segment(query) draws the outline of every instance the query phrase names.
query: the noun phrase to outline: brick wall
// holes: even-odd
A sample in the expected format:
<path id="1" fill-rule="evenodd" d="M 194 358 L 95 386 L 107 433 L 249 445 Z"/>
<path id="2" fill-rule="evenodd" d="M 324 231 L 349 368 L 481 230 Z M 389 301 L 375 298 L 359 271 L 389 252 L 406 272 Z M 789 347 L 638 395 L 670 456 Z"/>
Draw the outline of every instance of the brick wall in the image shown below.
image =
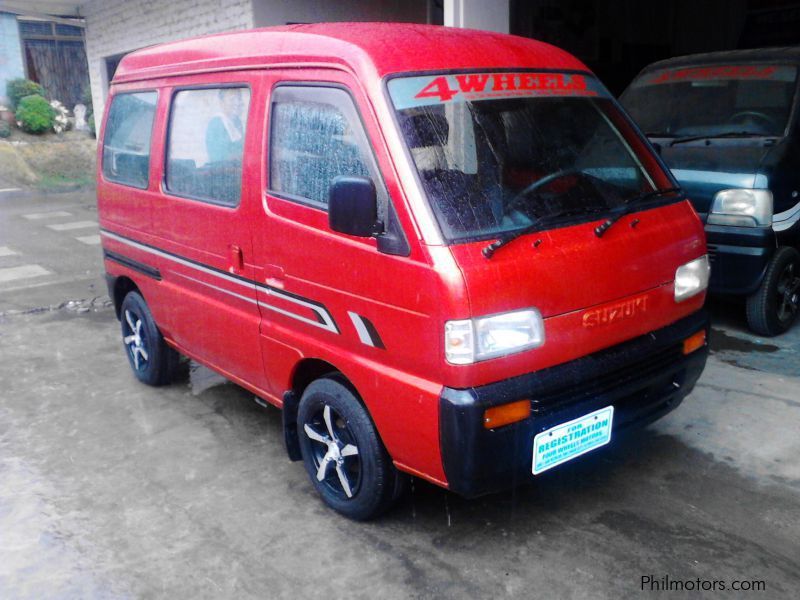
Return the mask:
<path id="1" fill-rule="evenodd" d="M 206 34 L 254 27 L 252 0 L 93 0 L 82 5 L 82 13 L 86 18 L 86 47 L 90 73 L 94 109 L 98 125 L 102 114 L 108 83 L 105 59 L 151 45 Z"/>
<path id="2" fill-rule="evenodd" d="M 296 22 L 340 21 L 346 20 L 407 21 L 424 23 L 428 18 L 428 0 L 84 0 L 81 4 L 81 12 L 86 18 L 86 45 L 95 115 L 98 122 L 101 117 L 108 86 L 106 58 L 118 56 L 146 46 L 205 34 Z"/>

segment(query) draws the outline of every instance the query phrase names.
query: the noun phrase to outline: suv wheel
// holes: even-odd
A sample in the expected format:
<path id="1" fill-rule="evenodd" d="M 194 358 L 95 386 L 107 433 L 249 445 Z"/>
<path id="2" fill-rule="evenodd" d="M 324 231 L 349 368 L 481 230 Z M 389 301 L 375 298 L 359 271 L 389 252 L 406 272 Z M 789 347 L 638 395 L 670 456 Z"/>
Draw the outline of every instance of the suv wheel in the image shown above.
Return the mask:
<path id="1" fill-rule="evenodd" d="M 800 253 L 792 247 L 780 247 L 769 265 L 760 288 L 747 299 L 747 318 L 750 328 L 758 334 L 771 337 L 784 333 L 792 326 L 800 311 Z"/>

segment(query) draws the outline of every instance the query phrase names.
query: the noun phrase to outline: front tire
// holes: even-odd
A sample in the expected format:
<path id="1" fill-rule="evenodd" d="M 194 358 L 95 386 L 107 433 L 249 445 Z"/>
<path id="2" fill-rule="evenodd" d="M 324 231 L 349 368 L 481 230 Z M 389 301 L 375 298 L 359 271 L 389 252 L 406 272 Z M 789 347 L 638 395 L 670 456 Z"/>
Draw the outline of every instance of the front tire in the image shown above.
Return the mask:
<path id="1" fill-rule="evenodd" d="M 178 353 L 166 344 L 143 297 L 138 292 L 132 291 L 125 296 L 120 311 L 120 317 L 123 341 L 129 362 L 135 376 L 143 383 L 153 386 L 167 385 L 172 381 L 178 362 Z"/>
<path id="2" fill-rule="evenodd" d="M 299 441 L 304 463 L 312 483 L 326 504 L 338 512 L 354 520 L 367 520 L 381 514 L 393 503 L 404 480 L 394 466 L 366 410 L 352 391 L 341 382 L 330 379 L 320 379 L 310 384 L 305 390 L 299 403 L 297 420 Z"/>
<path id="3" fill-rule="evenodd" d="M 772 337 L 784 333 L 792 326 L 800 311 L 800 253 L 792 247 L 780 247 L 769 264 L 760 288 L 747 299 L 747 318 L 749 327 L 755 332 L 763 336 Z"/>

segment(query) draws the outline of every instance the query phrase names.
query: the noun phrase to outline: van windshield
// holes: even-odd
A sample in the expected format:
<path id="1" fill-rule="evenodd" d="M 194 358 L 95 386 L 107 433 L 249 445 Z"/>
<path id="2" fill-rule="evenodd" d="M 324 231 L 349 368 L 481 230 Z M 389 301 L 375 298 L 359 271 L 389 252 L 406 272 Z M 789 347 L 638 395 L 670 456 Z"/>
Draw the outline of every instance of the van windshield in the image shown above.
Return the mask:
<path id="1" fill-rule="evenodd" d="M 717 65 L 655 70 L 639 76 L 622 96 L 621 103 L 650 137 L 732 136 L 783 136 L 789 119 L 797 75 L 796 66 L 756 65 Z"/>
<path id="2" fill-rule="evenodd" d="M 619 129 L 626 124 L 607 92 L 597 80 L 584 74 L 526 73 L 478 73 L 391 78 L 387 86 L 398 118 L 400 130 L 412 157 L 424 189 L 445 237 L 449 242 L 485 239 L 521 230 L 538 221 L 587 220 L 657 189 Z"/>

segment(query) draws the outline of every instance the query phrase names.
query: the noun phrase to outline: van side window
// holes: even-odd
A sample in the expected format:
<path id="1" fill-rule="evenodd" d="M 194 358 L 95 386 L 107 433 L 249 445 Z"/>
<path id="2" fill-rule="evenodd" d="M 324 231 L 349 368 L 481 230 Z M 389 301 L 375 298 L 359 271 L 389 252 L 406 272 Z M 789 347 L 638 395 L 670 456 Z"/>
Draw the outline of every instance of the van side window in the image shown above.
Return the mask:
<path id="1" fill-rule="evenodd" d="M 177 195 L 229 206 L 238 206 L 240 198 L 242 175 L 242 162 L 250 95 L 249 89 L 242 87 L 227 87 L 223 88 L 183 90 L 176 93 L 173 97 L 168 138 L 166 170 L 166 189 Z"/>
<path id="2" fill-rule="evenodd" d="M 291 86 L 278 86 L 272 93 L 269 180 L 270 191 L 278 195 L 303 202 L 322 209 L 327 208 L 329 191 L 333 180 L 339 176 L 370 176 L 378 189 L 380 212 L 385 209 L 385 193 L 361 122 L 352 99 L 345 90 L 329 87 Z"/>
<path id="3" fill-rule="evenodd" d="M 106 124 L 103 144 L 102 173 L 106 179 L 118 183 L 144 189 L 148 187 L 151 134 L 157 99 L 157 92 L 147 92 L 116 94 L 113 98 Z"/>

